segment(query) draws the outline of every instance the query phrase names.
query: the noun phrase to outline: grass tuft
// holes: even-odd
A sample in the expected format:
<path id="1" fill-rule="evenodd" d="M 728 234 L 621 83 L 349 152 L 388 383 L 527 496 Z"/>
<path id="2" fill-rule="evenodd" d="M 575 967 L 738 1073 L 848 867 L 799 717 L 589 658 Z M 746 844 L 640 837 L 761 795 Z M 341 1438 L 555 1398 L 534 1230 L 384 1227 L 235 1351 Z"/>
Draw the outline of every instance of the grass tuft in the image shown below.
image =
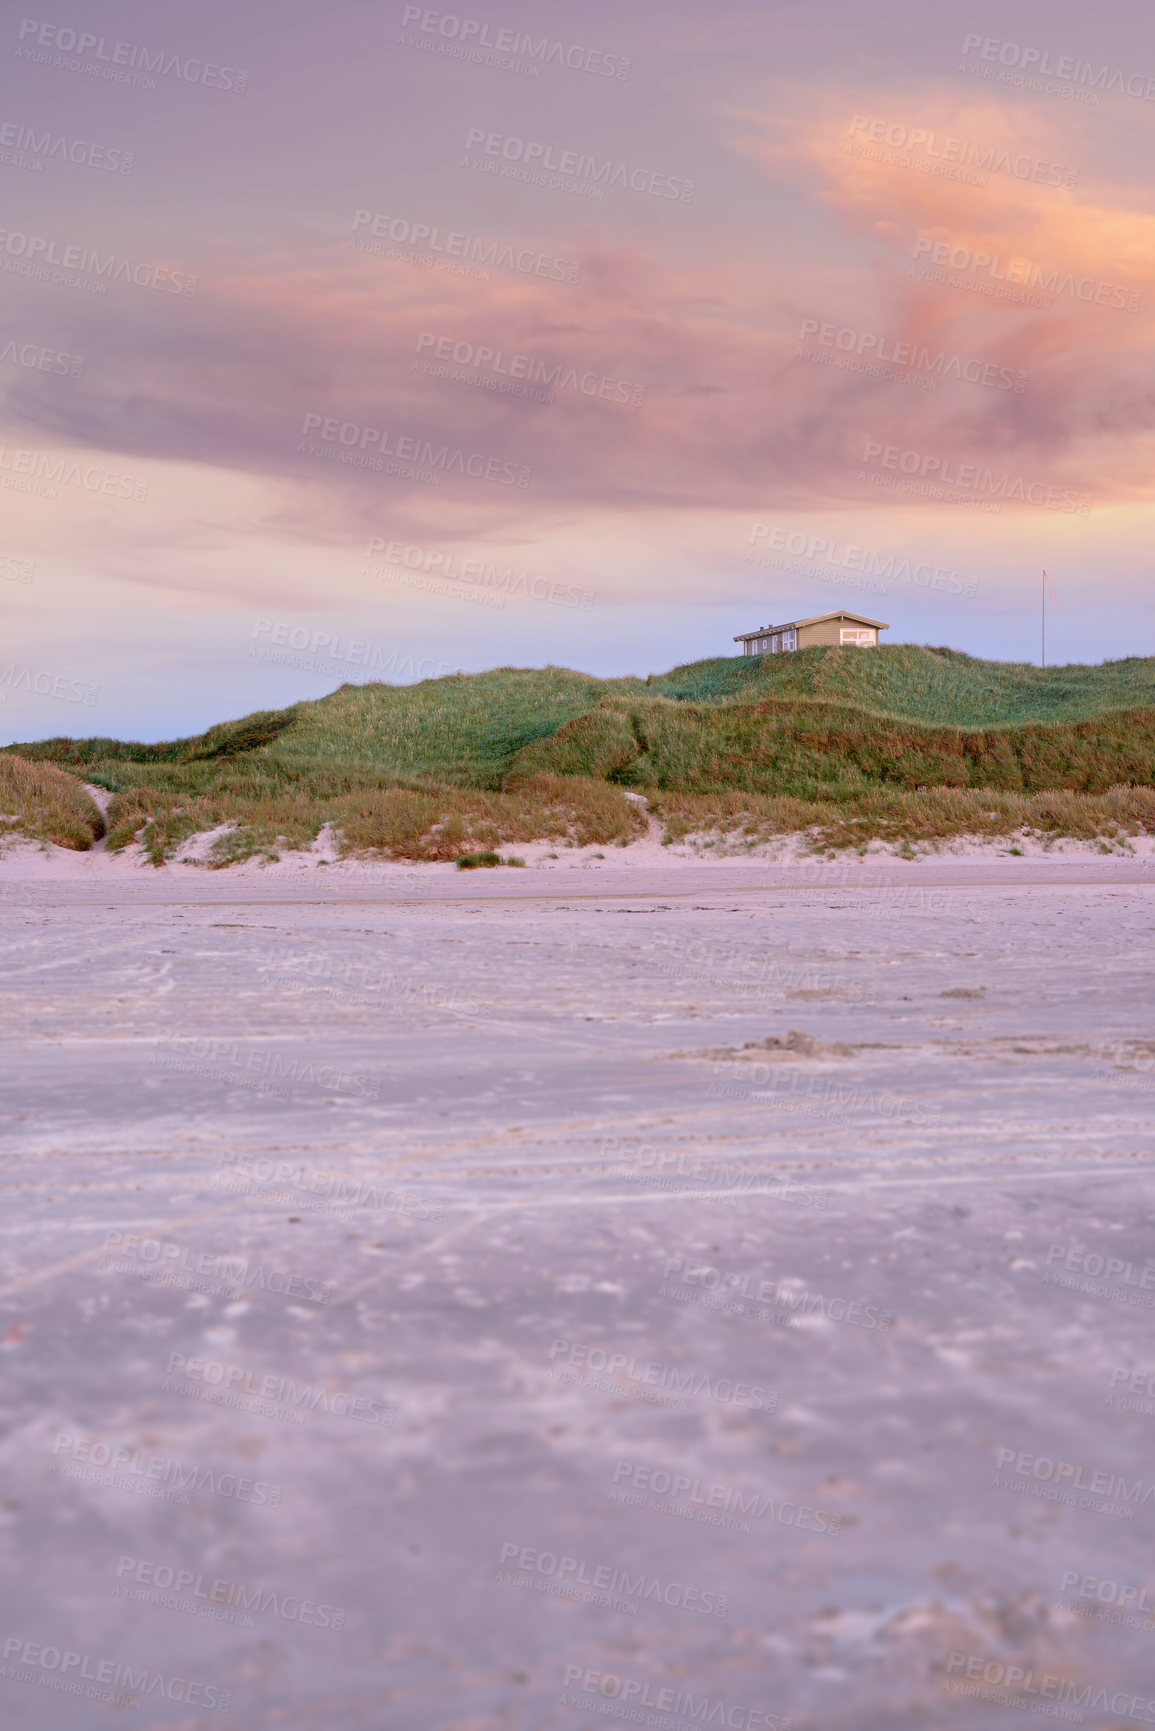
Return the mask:
<path id="1" fill-rule="evenodd" d="M 516 856 L 501 857 L 496 851 L 486 851 L 481 853 L 461 855 L 455 862 L 458 869 L 465 870 L 486 867 L 490 868 L 499 866 L 524 868 L 526 863 L 524 859 Z"/>
<path id="2" fill-rule="evenodd" d="M 99 809 L 78 779 L 50 763 L 29 761 L 12 753 L 0 753 L 0 836 L 18 834 L 75 851 L 86 851 L 105 834 L 105 824 Z"/>

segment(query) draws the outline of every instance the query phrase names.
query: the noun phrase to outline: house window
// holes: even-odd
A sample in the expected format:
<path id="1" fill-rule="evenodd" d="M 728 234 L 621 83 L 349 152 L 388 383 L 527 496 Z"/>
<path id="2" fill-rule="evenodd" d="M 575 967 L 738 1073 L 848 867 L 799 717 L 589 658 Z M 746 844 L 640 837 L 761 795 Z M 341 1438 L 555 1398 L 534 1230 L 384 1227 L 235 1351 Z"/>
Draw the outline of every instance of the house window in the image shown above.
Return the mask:
<path id="1" fill-rule="evenodd" d="M 775 653 L 779 652 L 781 647 L 781 639 L 779 634 L 774 634 L 770 640 L 771 646 L 771 651 Z"/>
<path id="2" fill-rule="evenodd" d="M 783 633 L 783 637 L 782 646 L 784 650 L 791 651 L 796 650 L 796 631 L 792 629 Z"/>
<path id="3" fill-rule="evenodd" d="M 840 628 L 840 645 L 873 646 L 876 641 L 876 634 L 873 629 L 865 628 Z"/>

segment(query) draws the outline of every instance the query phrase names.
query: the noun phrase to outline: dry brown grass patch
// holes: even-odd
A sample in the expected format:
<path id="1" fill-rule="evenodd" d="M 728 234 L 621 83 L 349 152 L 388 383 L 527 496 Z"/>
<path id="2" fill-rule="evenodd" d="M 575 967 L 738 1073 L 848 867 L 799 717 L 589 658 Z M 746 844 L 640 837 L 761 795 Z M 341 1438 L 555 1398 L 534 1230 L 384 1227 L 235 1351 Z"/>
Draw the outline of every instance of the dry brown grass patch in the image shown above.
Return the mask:
<path id="1" fill-rule="evenodd" d="M 76 851 L 87 851 L 105 832 L 102 814 L 78 779 L 49 763 L 32 761 L 4 752 L 0 756 L 0 833 L 18 833 Z"/>
<path id="2" fill-rule="evenodd" d="M 864 847 L 871 841 L 930 844 L 969 836 L 995 838 L 1023 832 L 1052 840 L 1063 838 L 1117 842 L 1136 835 L 1155 834 L 1155 787 L 1121 786 L 1093 795 L 1062 790 L 1026 795 L 979 789 L 931 788 L 919 791 L 883 790 L 840 801 L 811 801 L 728 792 L 713 796 L 650 791 L 650 806 L 665 825 L 669 842 L 712 832 L 734 845 L 749 845 L 778 836 L 806 833 L 816 851 Z"/>
<path id="3" fill-rule="evenodd" d="M 539 774 L 524 777 L 513 793 L 488 793 L 439 785 L 373 788 L 318 799 L 303 787 L 299 793 L 270 797 L 246 797 L 236 792 L 179 797 L 148 787 L 137 787 L 115 798 L 110 813 L 110 841 L 117 848 L 137 838 L 155 865 L 172 856 L 189 836 L 229 824 L 233 827 L 218 840 L 207 863 L 218 867 L 255 854 L 274 856 L 283 848 L 308 847 L 324 824 L 332 825 L 345 855 L 379 853 L 391 858 L 450 862 L 465 852 L 486 851 L 505 844 L 548 839 L 584 846 L 625 841 L 645 832 L 645 820 L 617 787 L 589 778 Z"/>

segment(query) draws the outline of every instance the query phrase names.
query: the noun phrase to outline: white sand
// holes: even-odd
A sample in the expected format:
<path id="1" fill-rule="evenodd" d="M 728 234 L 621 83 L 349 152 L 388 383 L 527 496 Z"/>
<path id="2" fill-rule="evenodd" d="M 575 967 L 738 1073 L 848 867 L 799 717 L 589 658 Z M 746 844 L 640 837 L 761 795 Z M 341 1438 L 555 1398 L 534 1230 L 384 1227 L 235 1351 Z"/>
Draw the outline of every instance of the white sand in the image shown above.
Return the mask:
<path id="1" fill-rule="evenodd" d="M 643 845 L 498 871 L 285 860 L 217 871 L 12 846 L 0 862 L 6 969 L 4 1366 L 11 1581 L 5 1626 L 30 1639 L 114 1659 L 146 1642 L 155 1668 L 237 1691 L 219 1727 L 395 1731 L 586 1725 L 588 1715 L 559 1706 L 569 1667 L 664 1683 L 820 1730 L 1002 1725 L 1012 1710 L 943 1693 L 951 1653 L 1015 1663 L 1084 1686 L 1144 1691 L 1153 1636 L 1064 1610 L 1063 1573 L 1144 1584 L 1155 1526 L 1150 1401 L 1111 1406 L 1114 1373 L 1151 1365 L 1155 1206 L 1151 852 L 1112 859 L 1069 848 L 1018 858 L 972 847 L 921 861 L 708 859 Z M 245 1628 L 114 1592 L 124 1556 L 346 1610 L 340 1632 L 257 1611 Z M 104 1731 L 124 1715 L 12 1684 L 21 1724 Z M 627 1609 L 538 1592 L 545 1556 Z M 1022 1495 L 1054 1485 L 1019 1461 L 1066 1462 L 1087 1506 Z M 274 1506 L 223 1493 L 209 1472 L 281 1489 Z M 187 1507 L 137 1491 L 198 1472 Z M 347 1398 L 395 1408 L 391 1427 L 340 1414 Z M 99 1475 L 102 1446 L 130 1451 L 117 1481 Z"/>

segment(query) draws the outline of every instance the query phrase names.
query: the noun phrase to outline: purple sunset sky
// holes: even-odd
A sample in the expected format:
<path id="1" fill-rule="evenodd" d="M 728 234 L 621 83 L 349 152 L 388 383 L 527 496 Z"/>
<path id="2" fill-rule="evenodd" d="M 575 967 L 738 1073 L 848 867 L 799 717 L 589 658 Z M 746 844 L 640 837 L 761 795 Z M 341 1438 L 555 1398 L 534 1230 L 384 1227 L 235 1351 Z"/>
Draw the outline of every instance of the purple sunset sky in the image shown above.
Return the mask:
<path id="1" fill-rule="evenodd" d="M 701 4 L 467 4 L 459 11 L 350 3 L 238 8 L 210 0 L 192 10 L 120 3 L 9 16 L 1 27 L 2 532 L 0 718 L 5 740 L 85 732 L 158 738 L 330 690 L 342 679 L 554 662 L 615 675 L 733 651 L 735 631 L 845 605 L 891 622 L 888 640 L 943 643 L 1001 659 L 1038 659 L 1040 567 L 1055 586 L 1048 661 L 1149 653 L 1155 28 L 1147 5 Z M 275 642 L 305 647 L 294 666 L 252 657 Z M 61 677 L 97 694 L 85 705 L 56 694 Z"/>

